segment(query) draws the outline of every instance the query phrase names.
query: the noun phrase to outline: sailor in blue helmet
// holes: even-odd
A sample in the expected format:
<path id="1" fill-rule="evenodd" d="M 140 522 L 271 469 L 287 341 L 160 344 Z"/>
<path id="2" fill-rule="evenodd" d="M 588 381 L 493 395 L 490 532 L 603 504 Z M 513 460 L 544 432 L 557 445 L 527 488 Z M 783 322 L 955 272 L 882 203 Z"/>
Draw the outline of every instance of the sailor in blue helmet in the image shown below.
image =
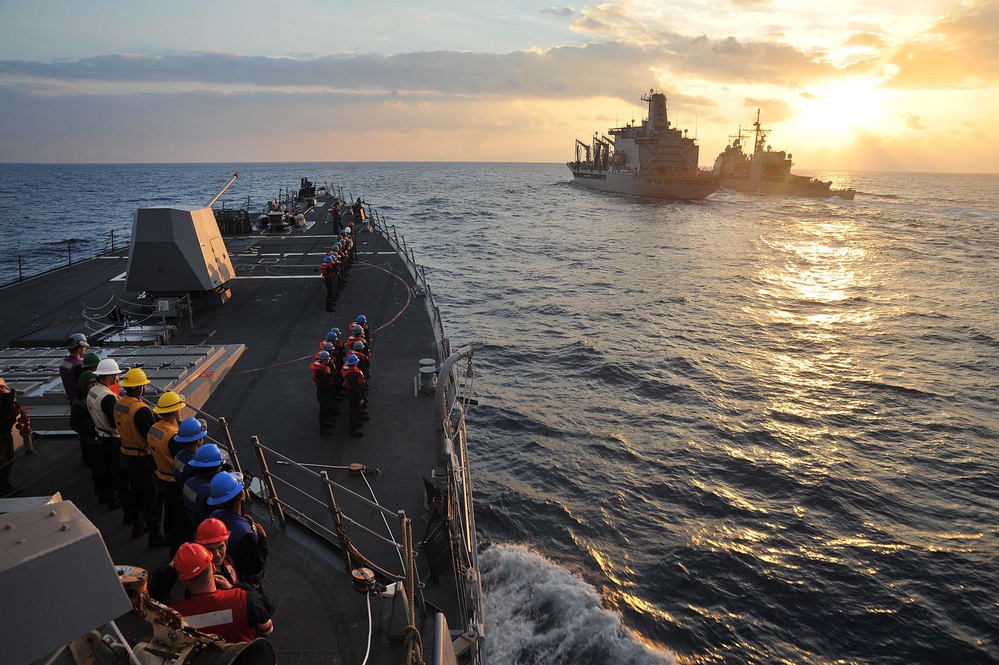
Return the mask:
<path id="1" fill-rule="evenodd" d="M 206 423 L 191 416 L 180 423 L 177 434 L 172 439 L 178 444 L 182 444 L 183 448 L 175 452 L 173 470 L 176 481 L 179 487 L 183 487 L 194 472 L 193 468 L 189 468 L 189 463 L 207 435 Z"/>
<path id="2" fill-rule="evenodd" d="M 349 405 L 349 418 L 348 427 L 350 436 L 357 437 L 365 436 L 360 430 L 362 423 L 362 411 L 365 405 L 364 395 L 365 379 L 363 374 L 358 366 L 359 360 L 357 355 L 352 353 L 345 360 L 341 370 L 342 386 Z"/>
<path id="3" fill-rule="evenodd" d="M 334 435 L 333 427 L 335 419 L 334 408 L 334 385 L 340 378 L 334 375 L 332 369 L 332 358 L 329 350 L 322 350 L 317 354 L 310 367 L 313 382 L 316 387 L 316 394 L 319 405 L 319 433 L 323 436 Z M 332 345 L 327 343 L 331 350 Z"/>
<path id="4" fill-rule="evenodd" d="M 211 480 L 218 474 L 223 463 L 223 459 L 219 448 L 213 443 L 200 446 L 194 456 L 187 464 L 194 473 L 183 486 L 183 501 L 192 529 L 196 530 L 201 523 L 208 518 L 214 508 L 208 505 L 210 494 Z"/>
<path id="5" fill-rule="evenodd" d="M 232 557 L 240 580 L 258 589 L 264 578 L 266 560 L 268 551 L 266 533 L 262 526 L 254 521 L 248 513 L 244 513 L 244 502 L 246 497 L 242 474 L 231 472 L 220 472 L 211 480 L 208 504 L 217 508 L 209 516 L 222 521 L 230 531 L 227 549 Z"/>
<path id="6" fill-rule="evenodd" d="M 355 324 L 361 326 L 366 348 L 370 349 L 373 336 L 371 332 L 365 315 L 361 314 L 356 317 Z"/>

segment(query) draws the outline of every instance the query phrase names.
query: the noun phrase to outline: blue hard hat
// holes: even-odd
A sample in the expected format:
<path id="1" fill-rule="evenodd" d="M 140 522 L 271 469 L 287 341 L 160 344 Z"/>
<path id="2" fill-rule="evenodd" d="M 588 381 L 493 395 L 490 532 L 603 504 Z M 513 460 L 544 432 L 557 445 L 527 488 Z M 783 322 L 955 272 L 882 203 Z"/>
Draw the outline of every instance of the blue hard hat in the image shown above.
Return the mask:
<path id="1" fill-rule="evenodd" d="M 363 314 L 356 316 L 356 321 L 361 322 L 359 323 L 364 323 L 366 322 L 366 318 Z"/>
<path id="2" fill-rule="evenodd" d="M 210 495 L 206 503 L 213 506 L 223 504 L 235 497 L 243 490 L 244 486 L 242 474 L 233 472 L 219 472 L 212 480 L 210 486 Z"/>
<path id="3" fill-rule="evenodd" d="M 198 468 L 208 468 L 221 466 L 223 462 L 222 456 L 218 447 L 214 444 L 206 444 L 199 447 L 193 458 L 188 463 L 187 465 Z"/>
<path id="4" fill-rule="evenodd" d="M 341 332 L 339 328 L 338 327 L 334 327 L 332 328 L 331 328 L 330 332 L 335 333 L 339 336 L 339 335 Z"/>
<path id="5" fill-rule="evenodd" d="M 358 357 L 354 354 L 351 354 L 345 359 L 344 364 L 350 366 L 357 365 L 359 361 Z"/>
<path id="6" fill-rule="evenodd" d="M 334 340 L 338 338 L 338 333 L 333 331 L 331 331 L 326 334 L 325 339 L 328 340 Z"/>
<path id="7" fill-rule="evenodd" d="M 329 352 L 325 350 L 318 352 L 318 359 L 321 360 L 328 360 L 332 357 L 331 356 Z"/>
<path id="8" fill-rule="evenodd" d="M 364 343 L 360 340 L 358 340 L 353 343 L 353 347 L 352 348 L 356 350 L 360 350 L 364 348 Z"/>
<path id="9" fill-rule="evenodd" d="M 323 258 L 323 263 L 331 263 L 332 261 L 332 256 L 327 256 Z"/>
<path id="10" fill-rule="evenodd" d="M 324 342 L 322 347 L 322 351 L 326 351 L 329 352 L 333 351 L 335 347 L 332 343 L 328 342 Z"/>
<path id="11" fill-rule="evenodd" d="M 199 419 L 191 417 L 182 421 L 178 429 L 178 433 L 174 436 L 174 440 L 180 443 L 187 443 L 196 441 L 203 438 L 207 435 L 207 429 Z"/>

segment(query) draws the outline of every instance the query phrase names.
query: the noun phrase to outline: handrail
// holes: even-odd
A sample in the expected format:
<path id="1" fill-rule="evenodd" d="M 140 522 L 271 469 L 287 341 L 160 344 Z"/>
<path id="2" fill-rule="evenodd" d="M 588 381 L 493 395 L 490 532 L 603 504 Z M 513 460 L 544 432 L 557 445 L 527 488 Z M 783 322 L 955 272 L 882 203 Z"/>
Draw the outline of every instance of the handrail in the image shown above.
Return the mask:
<path id="1" fill-rule="evenodd" d="M 116 246 L 115 242 L 114 231 L 110 230 L 101 250 L 92 255 L 73 258 L 72 253 L 72 239 L 66 240 L 67 246 L 67 261 L 53 266 L 51 261 L 46 260 L 44 269 L 26 275 L 24 271 L 24 258 L 21 254 L 16 256 L 18 273 L 17 277 L 1 284 L 0 288 L 11 286 L 45 275 L 73 264 L 99 257 L 113 254 L 122 249 L 129 247 L 129 242 Z"/>
<path id="2" fill-rule="evenodd" d="M 342 532 L 342 524 L 337 523 L 341 518 L 399 550 L 404 545 L 374 531 L 362 523 L 339 511 L 332 498 L 334 490 L 345 492 L 362 503 L 398 520 L 405 520 L 405 511 L 393 512 L 330 479 L 325 471 L 317 472 L 298 462 L 262 444 L 256 435 L 250 438 L 258 461 L 262 483 L 266 490 L 265 502 L 269 508 L 277 507 L 282 524 L 286 523 L 285 513 L 293 515 L 330 542 L 338 541 L 345 559 L 349 564 L 351 559 L 363 559 L 363 563 L 389 579 L 403 582 L 405 574 L 396 573 L 376 564 L 351 548 L 349 541 Z M 331 500 L 329 504 L 317 498 L 307 491 L 271 471 L 267 462 L 266 454 L 274 455 L 287 465 L 305 473 L 321 482 Z M 329 507 L 336 531 L 331 529 L 279 497 L 275 481 L 297 492 L 318 505 Z"/>
<path id="3" fill-rule="evenodd" d="M 262 444 L 255 437 L 252 445 L 256 448 L 261 450 L 278 458 L 282 461 L 303 471 L 307 474 L 325 483 L 330 484 L 338 489 L 347 493 L 354 498 L 383 513 L 394 518 L 397 516 L 395 512 L 385 508 L 348 488 L 332 481 L 327 481 L 323 479 L 320 473 L 314 471 L 277 451 Z"/>

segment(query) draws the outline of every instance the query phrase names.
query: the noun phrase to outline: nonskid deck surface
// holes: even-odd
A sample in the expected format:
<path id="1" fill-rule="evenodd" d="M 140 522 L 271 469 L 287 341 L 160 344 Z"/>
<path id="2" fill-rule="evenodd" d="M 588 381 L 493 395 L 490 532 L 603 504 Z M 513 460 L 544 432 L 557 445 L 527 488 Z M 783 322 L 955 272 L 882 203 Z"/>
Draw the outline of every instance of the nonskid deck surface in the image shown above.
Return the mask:
<path id="1" fill-rule="evenodd" d="M 329 467 L 330 478 L 394 511 L 403 509 L 412 520 L 415 540 L 420 541 L 425 533 L 423 477 L 430 478 L 435 458 L 434 417 L 431 398 L 414 394 L 421 358 L 438 358 L 433 328 L 423 302 L 412 291 L 412 278 L 388 242 L 377 233 L 359 233 L 357 257 L 334 313 L 324 311 L 325 288 L 316 269 L 334 238 L 328 225 L 318 221 L 303 233 L 226 239 L 237 276 L 230 284 L 232 298 L 225 306 L 194 313 L 193 330 L 184 319 L 172 344 L 246 344 L 246 350 L 203 408 L 210 414 L 227 418 L 244 468 L 258 475 L 249 437 L 257 435 L 262 443 L 302 463 L 338 467 L 357 462 L 382 472 L 372 476 L 350 476 L 344 471 Z M 338 572 L 339 560 L 303 530 L 271 528 L 268 511 L 258 504 L 252 509 L 272 537 L 266 589 L 277 605 L 273 641 L 281 662 L 354 662 L 363 657 L 368 617 L 363 596 L 350 590 L 349 579 Z M 80 303 L 97 304 L 122 291 L 127 252 L 117 256 L 84 262 L 0 291 L 0 307 L 6 313 L 0 319 L 0 343 L 52 326 L 78 330 Z M 374 334 L 369 420 L 363 438 L 348 437 L 344 403 L 333 436 L 319 435 L 317 403 L 308 365 L 325 333 L 335 325 L 345 331 L 358 314 L 366 314 Z M 116 562 L 153 568 L 165 563 L 166 549 L 146 549 L 144 539 L 132 540 L 119 511 L 109 513 L 95 501 L 75 439 L 41 439 L 34 455 L 17 458 L 12 481 L 29 484 L 22 496 L 59 493 L 77 504 L 100 529 Z M 394 548 L 378 538 L 348 524 L 349 535 L 362 553 L 398 572 L 402 569 Z M 386 532 L 380 515 L 341 492 L 337 497 L 346 513 Z M 325 508 L 279 485 L 281 496 L 320 518 L 326 515 Z M 426 585 L 427 600 L 445 609 L 451 585 L 446 574 L 441 587 Z M 321 498 L 321 485 L 300 473 L 289 477 Z M 373 641 L 385 658 L 400 647 L 381 643 L 377 625 Z M 376 623 L 383 608 L 377 598 L 372 605 Z M 396 524 L 389 520 L 395 540 L 402 539 Z"/>

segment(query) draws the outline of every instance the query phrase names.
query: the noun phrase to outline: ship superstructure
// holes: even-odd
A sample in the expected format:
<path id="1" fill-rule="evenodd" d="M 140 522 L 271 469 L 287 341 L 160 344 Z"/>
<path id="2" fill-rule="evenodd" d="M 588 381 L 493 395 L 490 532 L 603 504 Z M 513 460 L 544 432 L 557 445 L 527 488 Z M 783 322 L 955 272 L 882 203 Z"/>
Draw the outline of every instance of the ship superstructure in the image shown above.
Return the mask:
<path id="1" fill-rule="evenodd" d="M 576 140 L 576 160 L 567 163 L 577 184 L 598 190 L 658 198 L 685 200 L 703 199 L 718 189 L 719 179 L 698 169 L 699 150 L 695 139 L 687 136 L 687 131 L 673 127 L 668 117 L 665 94 L 651 91 L 640 99 L 648 103 L 648 117 L 639 124 L 628 123 L 623 127 L 613 128 L 608 131 L 610 137 L 595 133 L 590 144 Z"/>
<path id="2" fill-rule="evenodd" d="M 761 127 L 759 109 L 752 131 L 747 133 L 740 128 L 737 134 L 731 137 L 732 141 L 716 158 L 712 173 L 721 178 L 721 187 L 750 193 L 791 195 L 822 198 L 837 197 L 853 201 L 856 192 L 852 189 L 831 189 L 832 182 L 791 174 L 792 155 L 784 151 L 775 151 L 765 142 L 771 130 Z M 746 153 L 743 148 L 744 140 L 750 136 L 754 138 L 752 155 Z"/>

